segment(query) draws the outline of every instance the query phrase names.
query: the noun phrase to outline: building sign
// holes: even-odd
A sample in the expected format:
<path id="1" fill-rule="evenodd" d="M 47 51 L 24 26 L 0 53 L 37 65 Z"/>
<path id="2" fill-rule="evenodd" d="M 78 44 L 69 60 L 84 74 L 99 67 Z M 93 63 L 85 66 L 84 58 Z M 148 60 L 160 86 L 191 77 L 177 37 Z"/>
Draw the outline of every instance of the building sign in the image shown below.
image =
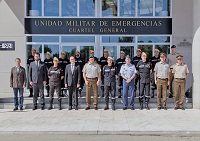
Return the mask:
<path id="1" fill-rule="evenodd" d="M 13 50 L 14 52 L 15 48 L 15 41 L 0 41 L 0 50 Z"/>
<path id="2" fill-rule="evenodd" d="M 170 18 L 25 18 L 25 34 L 94 34 L 92 35 L 100 34 L 133 34 L 137 35 L 146 34 L 172 34 L 172 19 Z"/>

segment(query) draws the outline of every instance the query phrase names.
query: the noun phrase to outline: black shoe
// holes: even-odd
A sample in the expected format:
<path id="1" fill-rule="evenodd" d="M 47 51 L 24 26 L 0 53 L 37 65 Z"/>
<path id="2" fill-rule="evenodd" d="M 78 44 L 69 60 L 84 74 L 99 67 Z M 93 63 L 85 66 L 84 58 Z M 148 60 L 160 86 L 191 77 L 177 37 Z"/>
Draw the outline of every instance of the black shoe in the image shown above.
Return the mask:
<path id="1" fill-rule="evenodd" d="M 32 110 L 36 110 L 37 108 L 37 106 L 33 106 Z"/>
<path id="2" fill-rule="evenodd" d="M 108 110 L 109 108 L 107 104 L 104 109 L 104 110 Z"/>
<path id="3" fill-rule="evenodd" d="M 179 107 L 174 107 L 174 110 L 177 110 L 178 108 Z"/>
<path id="4" fill-rule="evenodd" d="M 93 109 L 98 110 L 98 108 L 96 107 Z"/>
<path id="5" fill-rule="evenodd" d="M 131 110 L 135 110 L 135 108 L 133 107 L 131 107 Z"/>
<path id="6" fill-rule="evenodd" d="M 171 93 L 170 92 L 168 98 L 173 98 L 173 94 Z"/>
<path id="7" fill-rule="evenodd" d="M 31 94 L 27 97 L 33 97 L 33 95 Z"/>
<path id="8" fill-rule="evenodd" d="M 49 94 L 47 94 L 46 97 L 49 97 Z"/>
<path id="9" fill-rule="evenodd" d="M 75 106 L 75 110 L 78 110 L 78 106 Z"/>
<path id="10" fill-rule="evenodd" d="M 159 110 L 161 110 L 161 107 L 156 108 Z"/>
<path id="11" fill-rule="evenodd" d="M 85 110 L 89 110 L 90 108 L 91 107 L 86 107 Z"/>
<path id="12" fill-rule="evenodd" d="M 49 106 L 48 110 L 52 110 L 54 108 L 51 106 Z"/>
<path id="13" fill-rule="evenodd" d="M 20 107 L 20 111 L 23 111 L 23 107 Z"/>
<path id="14" fill-rule="evenodd" d="M 42 104 L 41 110 L 44 110 L 45 108 L 44 104 L 43 106 Z"/>
<path id="15" fill-rule="evenodd" d="M 72 110 L 72 106 L 70 106 L 69 105 L 68 110 Z"/>
<path id="16" fill-rule="evenodd" d="M 116 110 L 115 103 L 112 103 L 112 107 L 111 105 L 112 110 Z"/>
<path id="17" fill-rule="evenodd" d="M 103 95 L 102 93 L 101 98 L 104 98 L 104 94 Z"/>
<path id="18" fill-rule="evenodd" d="M 62 107 L 60 105 L 58 109 L 61 110 L 62 110 Z"/>
<path id="19" fill-rule="evenodd" d="M 119 94 L 118 98 L 122 98 L 121 94 L 120 96 Z"/>
<path id="20" fill-rule="evenodd" d="M 167 108 L 165 107 L 162 108 L 165 110 L 167 110 Z"/>
<path id="21" fill-rule="evenodd" d="M 123 107 L 123 110 L 127 110 L 127 107 Z"/>
<path id="22" fill-rule="evenodd" d="M 185 110 L 184 106 L 183 108 L 182 106 L 181 110 Z"/>
<path id="23" fill-rule="evenodd" d="M 140 110 L 143 110 L 143 103 L 141 103 L 140 106 Z"/>
<path id="24" fill-rule="evenodd" d="M 147 102 L 145 108 L 147 109 L 145 110 L 150 110 L 150 109 Z"/>
<path id="25" fill-rule="evenodd" d="M 151 98 L 154 98 L 154 95 L 152 95 Z"/>
<path id="26" fill-rule="evenodd" d="M 19 109 L 16 107 L 12 110 L 15 111 Z"/>

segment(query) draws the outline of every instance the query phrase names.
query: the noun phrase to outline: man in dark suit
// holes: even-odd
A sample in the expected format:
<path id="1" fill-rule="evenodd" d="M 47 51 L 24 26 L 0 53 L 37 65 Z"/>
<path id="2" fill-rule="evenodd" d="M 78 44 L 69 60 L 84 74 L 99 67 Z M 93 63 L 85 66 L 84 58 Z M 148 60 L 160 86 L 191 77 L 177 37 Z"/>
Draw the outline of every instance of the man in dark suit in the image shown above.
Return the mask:
<path id="1" fill-rule="evenodd" d="M 80 83 L 81 73 L 80 66 L 75 66 L 75 60 L 74 56 L 71 56 L 70 59 L 70 64 L 67 65 L 65 69 L 65 80 L 64 78 L 65 83 L 65 87 L 68 88 L 69 92 L 69 108 L 67 109 L 71 110 L 72 108 L 72 97 L 76 98 L 75 99 L 75 104 L 74 102 L 75 108 L 75 110 L 78 110 L 78 88 L 80 87 Z"/>
<path id="2" fill-rule="evenodd" d="M 40 60 L 40 55 L 39 53 L 35 53 L 34 57 L 35 61 L 31 62 L 29 69 L 29 76 L 30 84 L 33 88 L 33 105 L 34 103 L 33 108 L 33 110 L 36 110 L 37 108 L 37 102 L 38 96 L 37 98 L 38 92 L 39 90 L 40 98 L 40 102 L 42 106 L 41 105 L 41 110 L 44 110 L 45 103 L 44 92 L 44 86 L 46 85 L 47 75 L 47 70 L 45 64 L 45 63 Z"/>

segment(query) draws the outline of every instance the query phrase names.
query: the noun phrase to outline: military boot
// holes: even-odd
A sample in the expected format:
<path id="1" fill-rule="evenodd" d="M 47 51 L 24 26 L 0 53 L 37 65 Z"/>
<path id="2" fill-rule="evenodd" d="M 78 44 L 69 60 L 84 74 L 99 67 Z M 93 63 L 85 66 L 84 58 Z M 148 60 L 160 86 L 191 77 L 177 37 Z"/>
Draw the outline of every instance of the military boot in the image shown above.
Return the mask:
<path id="1" fill-rule="evenodd" d="M 108 102 L 106 102 L 106 106 L 105 106 L 104 110 L 108 110 L 109 108 Z"/>
<path id="2" fill-rule="evenodd" d="M 115 99 L 112 99 L 112 110 L 116 110 L 115 103 Z"/>
<path id="3" fill-rule="evenodd" d="M 59 99 L 58 104 L 58 109 L 61 110 L 62 110 L 61 103 L 61 99 Z"/>
<path id="4" fill-rule="evenodd" d="M 151 110 L 150 109 L 147 101 L 145 107 L 147 110 Z"/>
<path id="5" fill-rule="evenodd" d="M 52 104 L 53 106 L 53 100 L 50 100 L 50 105 L 48 109 L 48 110 L 52 110 L 53 108 Z"/>

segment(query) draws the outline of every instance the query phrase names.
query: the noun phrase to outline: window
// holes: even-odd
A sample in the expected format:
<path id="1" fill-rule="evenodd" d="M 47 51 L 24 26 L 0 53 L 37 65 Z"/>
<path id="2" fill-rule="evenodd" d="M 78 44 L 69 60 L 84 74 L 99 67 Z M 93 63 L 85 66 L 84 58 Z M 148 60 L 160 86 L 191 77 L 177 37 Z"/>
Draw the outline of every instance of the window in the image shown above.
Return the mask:
<path id="1" fill-rule="evenodd" d="M 105 43 L 131 43 L 135 42 L 135 37 L 131 37 L 121 36 L 123 37 L 115 36 L 102 36 L 102 42 Z"/>
<path id="2" fill-rule="evenodd" d="M 62 42 L 79 42 L 94 43 L 95 41 L 95 36 L 63 36 L 62 38 Z"/>
<path id="3" fill-rule="evenodd" d="M 153 16 L 153 0 L 138 0 L 138 16 Z"/>
<path id="4" fill-rule="evenodd" d="M 168 36 L 138 36 L 138 43 L 170 43 L 170 37 Z"/>
<path id="5" fill-rule="evenodd" d="M 118 13 L 117 8 L 118 10 L 118 4 L 117 6 L 118 1 L 116 0 L 102 0 L 102 16 L 117 16 L 117 11 Z"/>
<path id="6" fill-rule="evenodd" d="M 155 3 L 155 16 L 170 16 L 170 0 L 156 0 Z"/>
<path id="7" fill-rule="evenodd" d="M 80 4 L 79 8 L 79 12 L 80 14 L 78 15 L 83 16 L 95 16 L 95 5 L 94 0 L 80 0 L 79 3 L 80 1 L 79 6 Z"/>
<path id="8" fill-rule="evenodd" d="M 27 8 L 27 12 L 26 15 L 29 16 L 41 16 L 42 14 L 42 1 L 40 0 L 27 0 L 26 3 Z"/>
<path id="9" fill-rule="evenodd" d="M 57 0 L 44 0 L 44 16 L 59 16 L 59 1 Z"/>
<path id="10" fill-rule="evenodd" d="M 135 15 L 135 0 L 120 0 L 120 16 L 126 16 L 129 17 L 127 16 L 134 17 Z"/>
<path id="11" fill-rule="evenodd" d="M 62 16 L 77 16 L 77 0 L 62 0 Z"/>
<path id="12" fill-rule="evenodd" d="M 27 36 L 27 42 L 59 42 L 59 36 Z"/>

